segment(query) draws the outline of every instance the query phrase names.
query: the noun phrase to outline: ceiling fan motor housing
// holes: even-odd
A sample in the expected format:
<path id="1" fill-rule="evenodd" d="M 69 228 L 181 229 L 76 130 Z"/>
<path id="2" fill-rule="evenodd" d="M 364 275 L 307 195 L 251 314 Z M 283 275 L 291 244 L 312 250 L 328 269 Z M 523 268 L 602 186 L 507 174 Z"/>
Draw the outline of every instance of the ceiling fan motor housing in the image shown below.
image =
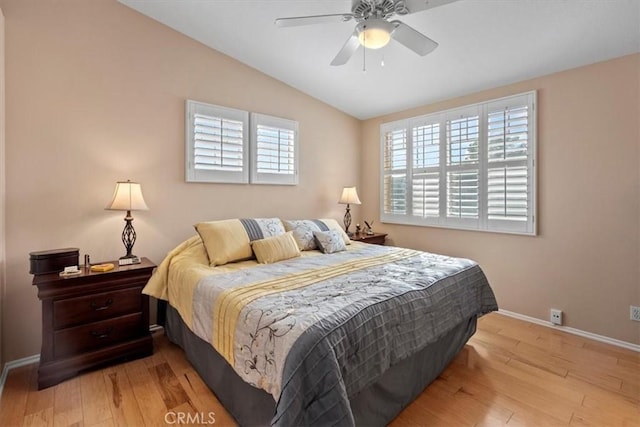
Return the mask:
<path id="1" fill-rule="evenodd" d="M 409 12 L 403 0 L 353 0 L 351 9 L 355 19 L 359 22 L 372 18 L 376 18 L 385 19 L 390 17 L 395 14 L 402 15 L 408 14 Z"/>

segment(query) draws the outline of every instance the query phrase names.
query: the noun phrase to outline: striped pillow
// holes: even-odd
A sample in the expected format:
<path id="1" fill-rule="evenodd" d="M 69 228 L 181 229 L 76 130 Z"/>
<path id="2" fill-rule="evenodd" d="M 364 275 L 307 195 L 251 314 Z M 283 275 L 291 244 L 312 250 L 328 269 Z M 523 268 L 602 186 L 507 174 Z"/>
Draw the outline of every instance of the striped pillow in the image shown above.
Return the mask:
<path id="1" fill-rule="evenodd" d="M 254 252 L 259 263 L 264 264 L 268 264 L 300 256 L 300 251 L 291 231 L 281 235 L 253 241 L 252 246 Z"/>
<path id="2" fill-rule="evenodd" d="M 279 218 L 260 218 L 250 219 L 242 218 L 197 223 L 195 227 L 203 242 L 209 259 L 210 266 L 223 265 L 229 263 L 253 258 L 253 252 L 251 246 L 252 241 L 285 234 L 285 228 Z"/>

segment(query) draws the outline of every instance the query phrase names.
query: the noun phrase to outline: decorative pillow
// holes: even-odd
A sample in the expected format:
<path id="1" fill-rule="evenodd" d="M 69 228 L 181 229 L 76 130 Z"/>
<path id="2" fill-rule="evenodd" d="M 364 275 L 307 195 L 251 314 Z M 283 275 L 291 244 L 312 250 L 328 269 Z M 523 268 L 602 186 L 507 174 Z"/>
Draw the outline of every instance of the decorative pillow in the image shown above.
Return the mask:
<path id="1" fill-rule="evenodd" d="M 334 219 L 316 219 L 314 220 L 285 220 L 283 221 L 286 231 L 293 231 L 293 236 L 301 251 L 317 249 L 317 245 L 313 233 L 316 231 L 328 231 L 332 229 L 336 229 L 340 231 L 342 236 L 345 240 L 345 244 L 350 244 L 350 239 Z"/>
<path id="2" fill-rule="evenodd" d="M 264 264 L 268 264 L 300 256 L 300 251 L 291 231 L 284 234 L 253 241 L 251 245 L 259 263 Z"/>
<path id="3" fill-rule="evenodd" d="M 254 258 L 251 246 L 251 241 L 284 234 L 285 232 L 283 225 L 279 218 L 257 218 L 255 219 L 231 219 L 218 221 L 202 222 L 194 225 L 201 238 L 205 247 L 211 266 L 222 265 L 232 262 Z"/>
<path id="4" fill-rule="evenodd" d="M 316 231 L 313 233 L 319 248 L 324 254 L 329 254 L 346 250 L 346 246 L 343 238 L 341 234 L 338 230 L 330 230 L 328 231 Z"/>
<path id="5" fill-rule="evenodd" d="M 345 244 L 347 245 L 351 244 L 351 240 L 347 234 L 338 223 L 335 219 L 322 219 L 318 220 L 320 221 L 326 225 L 330 230 L 335 230 L 339 232 L 343 239 Z"/>

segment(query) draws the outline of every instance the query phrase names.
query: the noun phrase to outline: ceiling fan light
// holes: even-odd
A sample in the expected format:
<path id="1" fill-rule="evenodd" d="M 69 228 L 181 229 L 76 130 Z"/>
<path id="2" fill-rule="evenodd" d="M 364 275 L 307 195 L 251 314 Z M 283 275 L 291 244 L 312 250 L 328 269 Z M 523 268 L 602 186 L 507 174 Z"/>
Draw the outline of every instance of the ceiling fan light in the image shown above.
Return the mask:
<path id="1" fill-rule="evenodd" d="M 357 27 L 358 33 L 358 39 L 361 45 L 370 49 L 378 49 L 384 47 L 389 43 L 394 26 L 386 20 L 380 19 L 370 19 L 360 23 Z"/>

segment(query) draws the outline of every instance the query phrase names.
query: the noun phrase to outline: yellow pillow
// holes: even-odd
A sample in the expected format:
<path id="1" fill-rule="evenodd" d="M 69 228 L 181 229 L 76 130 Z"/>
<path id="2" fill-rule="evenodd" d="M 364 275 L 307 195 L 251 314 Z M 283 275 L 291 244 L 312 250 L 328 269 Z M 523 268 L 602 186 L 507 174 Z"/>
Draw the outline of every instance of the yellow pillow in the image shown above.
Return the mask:
<path id="1" fill-rule="evenodd" d="M 195 227 L 202 240 L 209 258 L 210 266 L 224 265 L 228 263 L 242 260 L 251 259 L 253 255 L 249 238 L 245 228 L 241 222 L 237 219 L 224 220 L 198 223 Z"/>
<path id="2" fill-rule="evenodd" d="M 288 232 L 284 234 L 253 241 L 252 244 L 253 252 L 254 252 L 259 263 L 264 264 L 272 263 L 300 256 L 300 250 L 293 236 L 293 232 Z"/>

